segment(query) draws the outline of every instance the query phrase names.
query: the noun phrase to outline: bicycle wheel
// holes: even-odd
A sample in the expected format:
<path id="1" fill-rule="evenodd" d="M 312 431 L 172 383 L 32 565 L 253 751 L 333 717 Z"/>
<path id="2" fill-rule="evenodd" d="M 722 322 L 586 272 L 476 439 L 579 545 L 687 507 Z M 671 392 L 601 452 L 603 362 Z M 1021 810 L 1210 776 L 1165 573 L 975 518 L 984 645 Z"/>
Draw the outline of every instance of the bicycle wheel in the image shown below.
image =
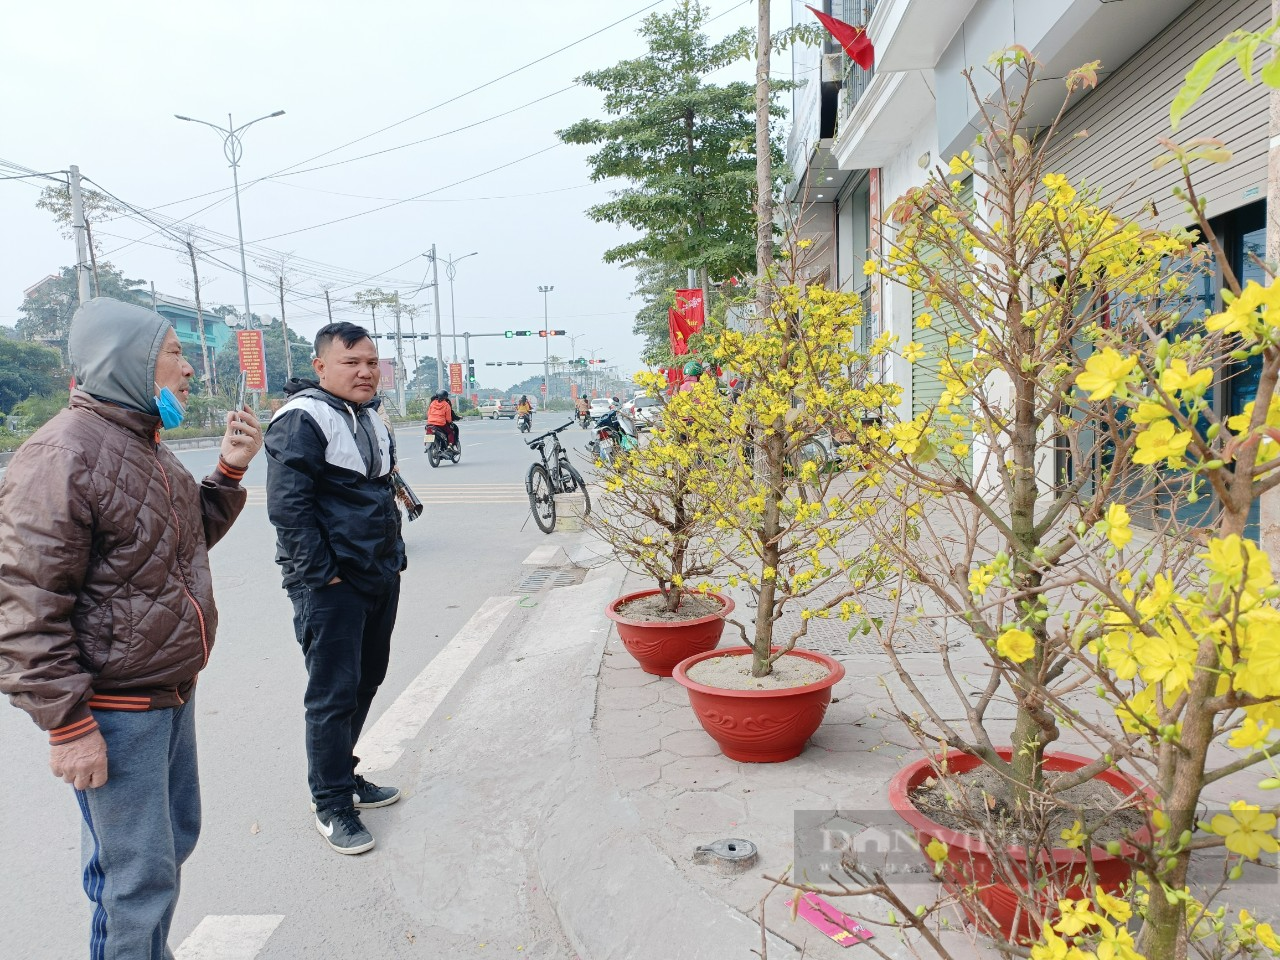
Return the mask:
<path id="1" fill-rule="evenodd" d="M 552 480 L 544 465 L 536 463 L 531 466 L 526 479 L 526 485 L 532 514 L 536 524 L 545 534 L 553 533 L 556 523 L 556 510 Z"/>
<path id="2" fill-rule="evenodd" d="M 561 459 L 561 470 L 568 474 L 569 483 L 565 484 L 563 492 L 571 494 L 580 492 L 583 500 L 583 517 L 589 516 L 591 511 L 591 502 L 587 487 L 581 475 L 569 460 Z"/>

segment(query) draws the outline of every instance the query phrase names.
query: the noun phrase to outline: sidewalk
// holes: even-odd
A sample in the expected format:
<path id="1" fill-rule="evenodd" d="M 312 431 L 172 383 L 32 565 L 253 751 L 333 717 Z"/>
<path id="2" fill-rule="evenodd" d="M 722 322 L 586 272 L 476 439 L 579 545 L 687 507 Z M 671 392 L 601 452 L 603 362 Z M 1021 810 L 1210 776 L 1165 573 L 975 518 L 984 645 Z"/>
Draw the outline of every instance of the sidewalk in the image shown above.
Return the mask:
<path id="1" fill-rule="evenodd" d="M 699 726 L 678 683 L 641 672 L 602 611 L 612 597 L 647 586 L 579 535 L 558 532 L 546 541 L 560 561 L 590 567 L 583 583 L 542 593 L 529 618 L 486 653 L 461 692 L 440 706 L 417 756 L 422 774 L 385 849 L 405 861 L 397 894 L 427 912 L 466 956 L 483 942 L 486 955 L 588 960 L 745 960 L 762 949 L 757 904 L 795 858 L 796 817 L 838 825 L 837 841 L 850 840 L 863 856 L 877 855 L 906 903 L 933 903 L 939 890 L 887 803 L 887 782 L 920 748 L 892 713 L 890 690 L 904 709 L 909 703 L 875 638 L 849 639 L 847 623 L 814 621 L 804 645 L 840 658 L 847 668 L 824 723 L 800 757 L 782 764 L 746 764 L 727 760 Z M 869 946 L 840 947 L 803 920 L 791 920 L 787 891 L 776 890 L 767 903 L 767 957 L 829 959 L 867 953 Z M 897 632 L 904 663 L 933 705 L 949 720 L 962 715 L 958 695 L 944 682 L 935 639 L 906 623 Z M 735 876 L 694 860 L 696 847 L 729 838 L 750 840 L 760 850 L 757 864 Z M 1274 911 L 1274 883 L 1249 883 L 1233 889 L 1230 904 L 1269 918 Z M 944 938 L 957 957 L 994 957 L 956 918 Z M 973 639 L 956 638 L 949 652 L 957 672 L 983 672 L 984 655 Z M 874 926 L 876 947 L 894 959 L 918 955 L 897 931 Z M 851 915 L 884 919 L 888 909 L 877 900 L 846 898 L 833 903 Z M 1000 704 L 988 728 L 1011 727 L 1012 708 Z M 746 596 L 734 595 L 744 623 L 752 617 Z M 799 832 L 804 844 L 814 844 L 815 826 Z M 721 646 L 736 646 L 730 627 Z"/>

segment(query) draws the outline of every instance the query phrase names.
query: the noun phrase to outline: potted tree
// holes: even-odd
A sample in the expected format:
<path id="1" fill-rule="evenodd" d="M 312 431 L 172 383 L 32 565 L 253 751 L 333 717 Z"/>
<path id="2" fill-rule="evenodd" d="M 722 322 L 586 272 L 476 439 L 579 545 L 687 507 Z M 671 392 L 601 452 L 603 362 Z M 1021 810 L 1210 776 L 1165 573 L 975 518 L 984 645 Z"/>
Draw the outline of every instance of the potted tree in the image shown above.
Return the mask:
<path id="1" fill-rule="evenodd" d="M 603 488 L 596 511 L 584 520 L 585 526 L 608 544 L 632 570 L 653 580 L 655 587 L 617 597 L 605 611 L 616 624 L 621 641 L 647 673 L 670 677 L 674 666 L 686 657 L 717 647 L 728 615 L 735 608 L 732 599 L 711 590 L 708 581 L 724 558 L 717 547 L 716 527 L 704 499 L 706 460 L 696 462 L 677 425 L 666 419 L 652 431 L 647 443 L 598 463 Z M 642 374 L 636 380 L 656 393 L 663 378 Z"/>
<path id="2" fill-rule="evenodd" d="M 824 716 L 833 685 L 845 674 L 842 664 L 825 654 L 797 649 L 813 617 L 852 617 L 858 586 L 855 562 L 838 556 L 838 546 L 856 533 L 865 516 L 870 479 L 850 469 L 830 470 L 823 442 L 839 436 L 851 441 L 839 447 L 849 468 L 860 454 L 867 415 L 897 400 L 897 388 L 877 382 L 876 373 L 888 340 L 882 339 L 858 350 L 862 305 L 858 295 L 829 290 L 807 281 L 804 252 L 809 243 L 791 236 L 779 261 L 759 282 L 769 286 L 768 311 L 751 316 L 744 329 L 724 328 L 707 333 L 704 345 L 715 364 L 732 371 L 740 386 L 728 395 L 710 374 L 671 400 L 666 419 L 681 422 L 688 444 L 699 455 L 715 449 L 714 468 L 701 475 L 703 498 L 717 528 L 726 535 L 727 583 L 748 590 L 755 608 L 754 625 L 734 621 L 746 646 L 693 656 L 677 667 L 672 676 L 689 690 L 691 703 L 704 728 L 733 760 L 782 761 L 798 755 Z M 798 625 L 783 632 L 779 625 L 787 611 L 799 612 Z"/>
<path id="3" fill-rule="evenodd" d="M 1188 310 L 1185 292 L 1200 266 L 1190 233 L 1154 230 L 1123 218 L 1046 167 L 1056 121 L 1034 146 L 1019 131 L 1036 64 L 1017 48 L 994 60 L 1000 95 L 985 106 L 979 157 L 960 156 L 894 208 L 900 229 L 881 269 L 918 292 L 930 311 L 919 329 L 945 328 L 935 347 L 906 344 L 902 353 L 918 364 L 930 358 L 944 382 L 942 402 L 919 407 L 885 436 L 885 493 L 900 509 L 875 515 L 877 542 L 890 558 L 902 609 L 971 631 L 984 646 L 990 676 L 974 690 L 942 643 L 939 654 L 965 720 L 956 723 L 936 693 L 918 686 L 894 648 L 893 619 L 882 625 L 889 658 L 915 705 L 901 716 L 937 752 L 902 770 L 891 786 L 891 800 L 915 830 L 952 896 L 1002 946 L 1031 956 L 1186 957 L 1191 943 L 1205 957 L 1280 952 L 1274 929 L 1242 912 L 1235 923 L 1213 901 L 1251 860 L 1278 849 L 1275 813 L 1239 797 L 1206 814 L 1207 790 L 1260 763 L 1271 768 L 1259 788 L 1280 789 L 1275 760 L 1280 714 L 1280 617 L 1269 559 L 1246 535 L 1250 507 L 1280 481 L 1280 338 L 1273 314 L 1276 287 L 1240 286 L 1196 196 L 1190 165 L 1223 158 L 1224 145 L 1206 140 L 1170 150 L 1183 172 L 1182 195 L 1230 290 L 1225 311 L 1207 317 Z M 1233 417 L 1214 411 L 1213 384 L 1251 365 L 1258 375 L 1258 397 Z M 1196 890 L 1190 869 L 1198 855 L 1226 849 L 1219 876 Z M 863 888 L 829 891 L 871 893 L 902 905 L 872 868 L 848 864 Z M 1011 732 L 987 715 L 999 697 L 1016 706 Z M 1052 750 L 1066 732 L 1084 745 L 1079 756 Z M 929 811 L 929 792 L 943 796 L 934 806 L 962 825 L 951 829 Z M 1100 778 L 1111 783 L 1087 803 L 1071 797 L 1072 789 L 1098 790 Z M 922 931 L 934 909 L 923 909 L 903 922 Z M 1092 81 L 1093 67 L 1069 75 L 1068 88 Z M 964 785 L 971 771 L 985 771 L 985 783 Z M 1132 529 L 1141 517 L 1152 533 Z"/>

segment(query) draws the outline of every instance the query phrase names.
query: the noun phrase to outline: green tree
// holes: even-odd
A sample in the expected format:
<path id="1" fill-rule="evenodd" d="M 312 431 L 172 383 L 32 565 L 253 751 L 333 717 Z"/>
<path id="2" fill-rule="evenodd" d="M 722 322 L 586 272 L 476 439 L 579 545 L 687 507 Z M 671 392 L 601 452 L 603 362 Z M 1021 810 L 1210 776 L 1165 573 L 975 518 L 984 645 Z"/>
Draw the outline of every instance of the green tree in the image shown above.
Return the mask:
<path id="1" fill-rule="evenodd" d="M 755 271 L 755 229 L 750 198 L 755 177 L 753 85 L 741 82 L 714 84 L 706 78 L 747 54 L 750 31 L 745 28 L 713 43 L 704 32 L 709 10 L 696 0 L 682 0 L 674 11 L 649 15 L 639 31 L 650 47 L 646 55 L 580 76 L 579 82 L 604 93 L 604 110 L 612 119 L 584 119 L 557 134 L 567 144 L 600 146 L 589 159 L 593 181 L 620 178 L 629 182 L 608 201 L 587 209 L 591 219 L 636 229 L 641 236 L 604 252 L 606 263 L 625 263 L 645 258 L 698 271 L 701 281 Z M 780 168 L 783 154 L 775 140 L 771 152 Z M 781 117 L 785 111 L 775 103 L 772 113 Z"/>
<path id="2" fill-rule="evenodd" d="M 268 393 L 281 393 L 285 384 L 284 333 L 280 319 L 275 319 L 261 327 L 264 340 Z M 227 394 L 234 392 L 238 386 L 240 369 L 237 341 L 233 337 L 218 353 L 215 361 L 220 389 Z M 294 377 L 312 379 L 314 375 L 310 364 L 313 344 L 293 331 L 288 331 Z M 254 319 L 261 324 L 260 319 L 254 314 Z"/>
<path id="3" fill-rule="evenodd" d="M 15 405 L 32 396 L 52 396 L 61 385 L 63 368 L 59 354 L 56 350 L 15 339 L 0 338 L 0 410 L 11 411 Z"/>
<path id="4" fill-rule="evenodd" d="M 72 315 L 79 304 L 75 268 L 64 265 L 56 278 L 36 286 L 19 308 L 20 316 L 15 327 L 20 337 L 27 340 L 39 339 L 54 344 L 64 344 Z M 127 278 L 106 261 L 98 264 L 98 295 L 149 306 L 151 301 L 140 289 L 146 281 Z"/>

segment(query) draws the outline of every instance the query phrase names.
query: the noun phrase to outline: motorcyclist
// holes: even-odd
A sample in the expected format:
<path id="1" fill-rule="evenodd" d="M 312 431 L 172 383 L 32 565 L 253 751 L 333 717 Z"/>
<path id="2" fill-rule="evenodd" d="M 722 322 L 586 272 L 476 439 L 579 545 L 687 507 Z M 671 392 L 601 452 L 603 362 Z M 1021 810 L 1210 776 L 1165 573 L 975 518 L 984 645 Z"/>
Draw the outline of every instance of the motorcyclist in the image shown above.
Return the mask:
<path id="1" fill-rule="evenodd" d="M 517 419 L 528 417 L 531 425 L 532 411 L 532 405 L 526 395 L 522 395 L 517 405 Z"/>
<path id="2" fill-rule="evenodd" d="M 683 368 L 683 379 L 678 389 L 678 392 L 688 392 L 696 389 L 697 384 L 704 371 L 702 364 L 695 360 L 687 361 Z"/>
<path id="3" fill-rule="evenodd" d="M 458 444 L 460 432 L 454 416 L 448 390 L 442 390 L 432 396 L 427 413 L 426 424 L 430 433 L 432 427 L 443 430 L 447 445 L 454 446 Z"/>
<path id="4" fill-rule="evenodd" d="M 576 409 L 577 417 L 582 421 L 585 426 L 590 416 L 590 404 L 586 397 L 581 396 L 576 399 Z"/>

